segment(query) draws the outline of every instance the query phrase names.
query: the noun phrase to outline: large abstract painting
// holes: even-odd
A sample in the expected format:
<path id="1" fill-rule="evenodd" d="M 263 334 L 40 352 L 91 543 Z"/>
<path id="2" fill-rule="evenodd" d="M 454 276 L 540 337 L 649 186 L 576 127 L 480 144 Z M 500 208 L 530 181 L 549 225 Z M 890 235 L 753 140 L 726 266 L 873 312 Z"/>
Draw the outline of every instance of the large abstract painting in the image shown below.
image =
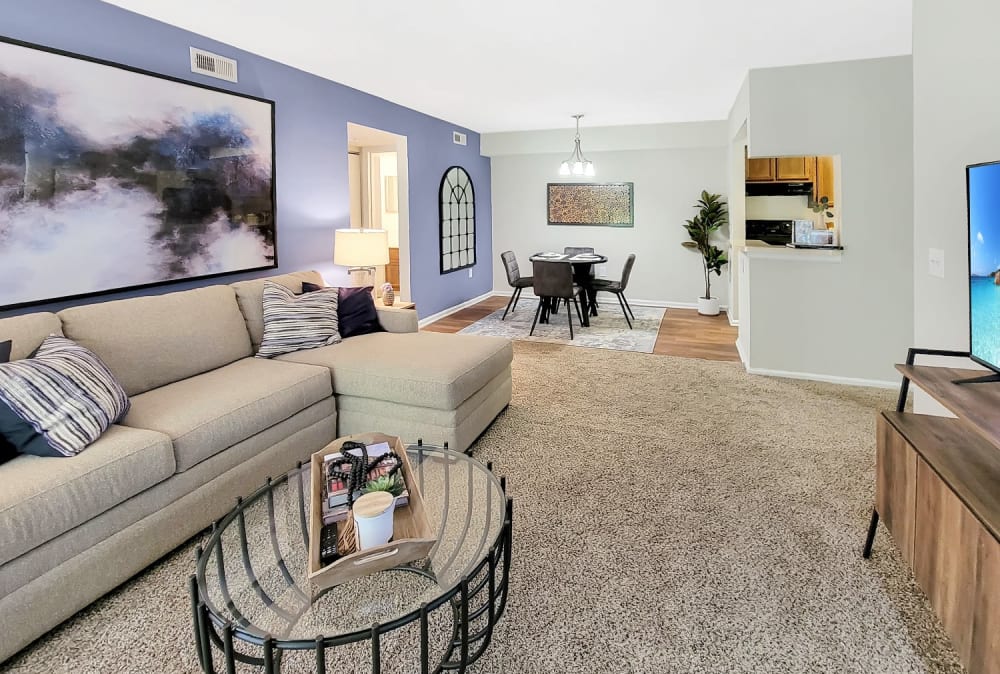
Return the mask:
<path id="1" fill-rule="evenodd" d="M 633 183 L 548 183 L 547 188 L 548 225 L 591 225 L 625 227 L 634 227 L 633 206 Z"/>
<path id="2" fill-rule="evenodd" d="M 273 103 L 124 67 L 12 41 L 0 40 L 0 309 L 122 289 L 277 266 L 274 186 Z"/>

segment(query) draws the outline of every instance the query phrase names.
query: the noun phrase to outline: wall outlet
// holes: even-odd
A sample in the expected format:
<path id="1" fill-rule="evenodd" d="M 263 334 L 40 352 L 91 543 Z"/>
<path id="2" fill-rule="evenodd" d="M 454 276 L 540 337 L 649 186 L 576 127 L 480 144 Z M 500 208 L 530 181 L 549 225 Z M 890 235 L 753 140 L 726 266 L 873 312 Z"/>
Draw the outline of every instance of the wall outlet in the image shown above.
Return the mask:
<path id="1" fill-rule="evenodd" d="M 473 278 L 473 268 L 470 267 L 468 270 L 468 276 L 470 279 Z"/>
<path id="2" fill-rule="evenodd" d="M 944 266 L 944 249 L 930 248 L 928 256 L 928 273 L 932 276 L 943 278 L 945 277 Z"/>

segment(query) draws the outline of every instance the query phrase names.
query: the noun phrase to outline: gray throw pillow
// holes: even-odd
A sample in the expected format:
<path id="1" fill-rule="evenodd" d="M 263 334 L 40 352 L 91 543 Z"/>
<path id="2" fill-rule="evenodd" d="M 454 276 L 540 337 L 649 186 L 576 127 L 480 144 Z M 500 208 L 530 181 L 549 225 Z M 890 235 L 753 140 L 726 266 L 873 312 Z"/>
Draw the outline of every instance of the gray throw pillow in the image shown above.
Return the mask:
<path id="1" fill-rule="evenodd" d="M 340 342 L 338 314 L 338 288 L 325 288 L 296 296 L 292 291 L 282 285 L 267 281 L 263 290 L 263 313 L 264 331 L 257 357 L 267 358 L 286 353 L 329 345 Z"/>
<path id="2" fill-rule="evenodd" d="M 0 432 L 19 452 L 44 456 L 74 456 L 94 442 L 112 425 L 126 415 L 130 407 L 129 399 L 116 377 L 94 353 L 66 338 L 53 335 L 46 338 L 32 357 L 0 365 Z"/>

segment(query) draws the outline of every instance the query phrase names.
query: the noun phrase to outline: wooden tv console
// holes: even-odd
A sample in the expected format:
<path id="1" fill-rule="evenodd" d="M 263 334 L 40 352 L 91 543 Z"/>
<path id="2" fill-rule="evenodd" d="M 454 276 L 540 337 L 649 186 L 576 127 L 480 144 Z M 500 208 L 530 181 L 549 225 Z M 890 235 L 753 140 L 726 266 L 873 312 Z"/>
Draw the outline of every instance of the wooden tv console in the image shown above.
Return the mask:
<path id="1" fill-rule="evenodd" d="M 882 412 L 877 421 L 876 501 L 864 556 L 868 557 L 879 518 L 884 522 L 940 619 L 969 674 L 1000 674 L 1000 383 L 955 385 L 954 380 L 984 374 L 980 372 L 940 367 L 896 365 L 905 378 L 899 408 L 906 402 L 907 378 L 952 412 L 957 419 L 900 412 Z"/>

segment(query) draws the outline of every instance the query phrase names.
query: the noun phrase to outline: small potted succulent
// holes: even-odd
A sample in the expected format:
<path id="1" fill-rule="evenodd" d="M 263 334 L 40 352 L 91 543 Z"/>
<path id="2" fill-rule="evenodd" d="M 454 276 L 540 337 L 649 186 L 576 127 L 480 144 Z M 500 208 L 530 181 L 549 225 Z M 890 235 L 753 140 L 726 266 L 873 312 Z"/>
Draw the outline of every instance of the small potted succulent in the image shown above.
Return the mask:
<path id="1" fill-rule="evenodd" d="M 396 497 L 402 494 L 405 489 L 404 482 L 397 473 L 393 475 L 384 475 L 377 478 L 366 483 L 362 489 L 362 493 L 370 493 L 382 491 L 387 492 Z"/>
<path id="2" fill-rule="evenodd" d="M 720 313 L 719 299 L 711 295 L 711 274 L 721 275 L 722 267 L 728 263 L 725 252 L 712 243 L 712 235 L 729 221 L 727 207 L 721 196 L 703 191 L 700 198 L 695 205 L 699 210 L 693 219 L 687 220 L 684 226 L 691 240 L 681 243 L 685 247 L 698 251 L 702 257 L 705 288 L 705 295 L 698 298 L 698 314 L 714 316 Z"/>

